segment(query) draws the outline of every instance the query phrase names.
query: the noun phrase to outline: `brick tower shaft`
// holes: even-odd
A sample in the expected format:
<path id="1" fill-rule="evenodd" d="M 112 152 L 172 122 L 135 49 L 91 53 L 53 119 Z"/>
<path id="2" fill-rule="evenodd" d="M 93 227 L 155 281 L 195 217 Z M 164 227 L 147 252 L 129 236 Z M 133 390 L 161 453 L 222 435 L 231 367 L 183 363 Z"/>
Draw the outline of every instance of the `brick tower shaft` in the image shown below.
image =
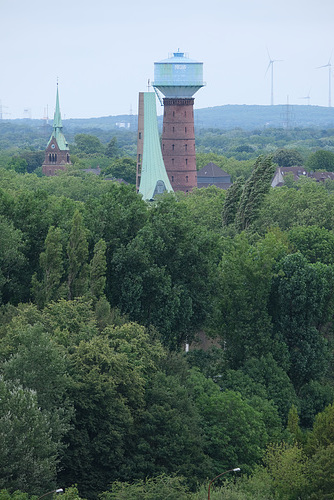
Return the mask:
<path id="1" fill-rule="evenodd" d="M 197 187 L 197 178 L 194 125 L 194 115 L 193 110 L 194 98 L 163 98 L 164 110 L 162 141 L 162 150 L 163 158 L 167 173 L 173 189 L 177 191 L 181 190 L 185 192 L 191 191 L 195 187 Z"/>

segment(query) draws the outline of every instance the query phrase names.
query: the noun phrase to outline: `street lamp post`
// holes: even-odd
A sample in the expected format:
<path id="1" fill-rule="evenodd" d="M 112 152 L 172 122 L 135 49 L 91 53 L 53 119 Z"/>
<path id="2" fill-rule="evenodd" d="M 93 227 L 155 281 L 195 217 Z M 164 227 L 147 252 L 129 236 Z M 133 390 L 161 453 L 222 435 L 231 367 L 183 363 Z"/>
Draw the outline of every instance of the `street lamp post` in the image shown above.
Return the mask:
<path id="1" fill-rule="evenodd" d="M 213 482 L 214 481 L 223 475 L 229 472 L 239 472 L 240 470 L 240 468 L 235 468 L 226 471 L 220 474 L 211 480 L 209 484 L 208 491 L 208 500 L 210 500 L 210 489 L 211 485 Z"/>
<path id="2" fill-rule="evenodd" d="M 63 493 L 63 489 L 62 488 L 58 488 L 58 489 L 53 490 L 46 493 L 39 497 L 38 496 L 38 500 L 39 500 L 44 497 L 51 494 L 56 493 Z"/>

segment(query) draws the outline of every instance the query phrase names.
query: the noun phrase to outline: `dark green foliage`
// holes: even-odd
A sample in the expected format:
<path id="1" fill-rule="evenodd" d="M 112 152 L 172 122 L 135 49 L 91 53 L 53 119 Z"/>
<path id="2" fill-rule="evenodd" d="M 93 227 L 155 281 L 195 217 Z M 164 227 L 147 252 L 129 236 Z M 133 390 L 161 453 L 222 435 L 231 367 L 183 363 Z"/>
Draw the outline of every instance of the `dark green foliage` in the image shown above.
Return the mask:
<path id="1" fill-rule="evenodd" d="M 82 296 L 87 292 L 88 286 L 88 265 L 87 261 L 88 257 L 88 245 L 86 233 L 80 212 L 77 210 L 74 215 L 67 248 L 68 262 L 68 299 L 70 300 L 76 297 Z"/>
<path id="2" fill-rule="evenodd" d="M 244 233 L 236 237 L 232 241 L 226 240 L 226 248 L 218 269 L 218 287 L 214 298 L 213 319 L 214 330 L 225 343 L 226 355 L 230 362 L 232 368 L 239 368 L 248 358 L 257 357 L 272 352 L 275 358 L 283 364 L 286 354 L 284 346 L 278 338 L 272 336 L 272 323 L 268 308 L 274 262 L 286 253 L 286 244 L 282 235 L 278 232 L 267 233 L 265 238 L 254 245 L 250 245 Z"/>
<path id="3" fill-rule="evenodd" d="M 132 458 L 134 462 L 132 466 L 133 473 L 138 477 L 148 477 L 163 473 L 169 474 L 177 473 L 187 478 L 193 488 L 196 483 L 195 477 L 204 479 L 209 471 L 210 463 L 204 453 L 205 443 L 205 437 L 203 433 L 202 424 L 197 408 L 189 394 L 189 389 L 182 385 L 177 377 L 158 372 L 148 383 L 145 393 L 145 408 L 138 422 L 137 440 L 134 447 L 130 448 Z"/>
<path id="4" fill-rule="evenodd" d="M 17 384 L 4 381 L 0 376 L 0 489 L 6 488 L 11 492 L 18 490 L 32 494 L 42 495 L 44 492 L 55 488 L 57 457 L 57 446 L 52 440 L 52 436 L 50 432 L 50 423 L 46 414 L 41 411 L 38 405 L 36 393 L 29 389 L 24 389 Z"/>
<path id="5" fill-rule="evenodd" d="M 102 174 L 106 177 L 112 177 L 116 179 L 121 179 L 131 184 L 136 184 L 136 161 L 131 158 L 115 158 L 109 166 L 102 170 Z"/>
<path id="6" fill-rule="evenodd" d="M 21 279 L 21 274 L 27 262 L 24 255 L 24 244 L 22 232 L 14 227 L 11 221 L 0 215 L 0 299 L 0 303 L 7 303 L 10 299 L 16 304 L 24 294 Z"/>
<path id="7" fill-rule="evenodd" d="M 307 160 L 306 165 L 309 170 L 316 170 L 327 171 L 334 172 L 334 153 L 330 151 L 323 150 L 319 150 L 310 154 Z"/>
<path id="8" fill-rule="evenodd" d="M 104 148 L 99 139 L 95 136 L 89 134 L 85 134 L 81 133 L 74 136 L 75 144 L 75 152 L 80 153 L 92 154 L 96 153 L 100 153 L 104 151 Z"/>
<path id="9" fill-rule="evenodd" d="M 324 228 L 316 226 L 298 226 L 300 227 L 295 227 L 290 230 L 288 237 L 294 249 L 302 253 L 310 263 L 320 262 L 327 264 L 334 264 L 334 233 Z"/>
<path id="10" fill-rule="evenodd" d="M 312 380 L 301 388 L 299 395 L 300 399 L 300 419 L 302 427 L 311 429 L 316 415 L 321 412 L 330 404 L 334 401 L 334 385 L 330 382 L 318 381 Z"/>
<path id="11" fill-rule="evenodd" d="M 279 167 L 287 167 L 298 166 L 303 165 L 304 161 L 302 156 L 298 150 L 292 149 L 278 149 L 273 155 L 272 159 L 274 163 L 278 164 Z"/>
<path id="12" fill-rule="evenodd" d="M 204 450 L 213 462 L 211 472 L 213 476 L 232 467 L 239 467 L 246 472 L 260 459 L 268 439 L 261 413 L 255 409 L 241 397 L 240 393 L 228 390 L 222 391 L 211 379 L 206 379 L 198 372 L 194 371 L 189 382 L 192 386 L 195 401 L 202 419 L 202 426 L 205 437 Z"/>
<path id="13" fill-rule="evenodd" d="M 195 330 L 200 328 L 209 310 L 210 284 L 208 278 L 211 274 L 213 241 L 209 234 L 203 231 L 188 220 L 186 207 L 177 203 L 173 197 L 167 196 L 150 209 L 148 222 L 126 247 L 121 247 L 113 254 L 112 265 L 113 287 L 112 304 L 119 306 L 124 313 L 129 314 L 130 318 L 147 326 L 152 324 L 160 331 L 166 344 L 174 348 L 187 339 L 191 339 Z"/>
<path id="14" fill-rule="evenodd" d="M 120 151 L 117 142 L 117 137 L 114 136 L 109 142 L 107 145 L 105 152 L 105 155 L 109 158 L 116 158 L 120 155 Z"/>
<path id="15" fill-rule="evenodd" d="M 293 254 L 283 258 L 278 267 L 279 272 L 273 281 L 271 302 L 274 330 L 288 346 L 291 365 L 289 370 L 289 374 L 294 386 L 298 389 L 304 384 L 313 379 L 318 379 L 326 373 L 328 366 L 328 349 L 327 344 L 320 329 L 327 323 L 333 302 L 333 269 L 321 263 L 309 264 L 301 254 Z"/>
<path id="16" fill-rule="evenodd" d="M 100 299 L 103 294 L 104 294 L 106 282 L 106 271 L 107 267 L 106 258 L 106 244 L 104 240 L 100 239 L 96 244 L 94 248 L 94 254 L 92 259 L 90 263 L 89 274 L 89 279 L 90 293 L 92 297 L 96 300 Z"/>
<path id="17" fill-rule="evenodd" d="M 33 276 L 32 283 L 32 293 L 37 304 L 41 307 L 53 300 L 60 298 L 62 294 L 65 295 L 65 288 L 60 290 L 61 281 L 64 274 L 64 264 L 62 238 L 62 229 L 51 226 L 45 241 L 45 251 L 40 254 L 40 266 L 43 274 L 41 280 L 39 281 L 36 274 Z"/>
<path id="18" fill-rule="evenodd" d="M 222 216 L 222 222 L 223 226 L 227 226 L 234 223 L 238 209 L 243 188 L 243 181 L 241 178 L 237 178 L 230 188 L 227 190 L 226 197 L 223 209 Z"/>

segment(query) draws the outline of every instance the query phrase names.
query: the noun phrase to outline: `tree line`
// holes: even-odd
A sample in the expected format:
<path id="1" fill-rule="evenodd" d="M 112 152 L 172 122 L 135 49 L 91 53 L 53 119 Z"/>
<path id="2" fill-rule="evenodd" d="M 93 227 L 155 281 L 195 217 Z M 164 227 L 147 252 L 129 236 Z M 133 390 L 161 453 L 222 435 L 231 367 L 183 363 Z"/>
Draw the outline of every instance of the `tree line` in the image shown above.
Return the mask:
<path id="1" fill-rule="evenodd" d="M 214 187 L 163 196 L 150 205 L 143 201 L 132 186 L 69 172 L 50 179 L 0 168 L 0 319 L 0 491 L 3 498 L 28 498 L 62 486 L 69 498 L 169 498 L 204 498 L 208 480 L 230 468 L 241 467 L 241 476 L 213 486 L 212 498 L 240 499 L 283 498 L 328 499 L 332 493 L 334 399 L 333 368 L 334 198 L 327 187 L 308 178 L 281 188 L 269 188 L 275 165 L 269 155 L 257 157 L 247 178 L 240 176 L 227 193 Z M 209 347 L 203 350 L 200 341 L 204 333 Z M 192 345 L 189 352 L 184 352 L 185 343 Z"/>

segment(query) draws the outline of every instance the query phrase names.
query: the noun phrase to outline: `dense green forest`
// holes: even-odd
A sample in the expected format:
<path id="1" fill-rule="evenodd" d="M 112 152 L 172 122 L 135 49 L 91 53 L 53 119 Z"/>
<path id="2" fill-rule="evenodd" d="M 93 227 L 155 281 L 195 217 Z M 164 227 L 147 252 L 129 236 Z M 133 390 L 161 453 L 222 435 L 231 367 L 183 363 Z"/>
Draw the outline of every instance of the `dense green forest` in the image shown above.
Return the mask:
<path id="1" fill-rule="evenodd" d="M 166 195 L 147 205 L 134 190 L 135 131 L 76 130 L 69 137 L 73 167 L 51 179 L 41 176 L 42 146 L 29 136 L 16 144 L 9 127 L 1 136 L 0 167 L 0 499 L 27 500 L 61 487 L 65 489 L 64 499 L 190 499 L 206 499 L 209 481 L 222 473 L 238 467 L 242 471 L 226 473 L 212 484 L 210 498 L 232 500 L 322 500 L 334 498 L 334 397 L 333 358 L 334 270 L 334 208 L 333 185 L 305 178 L 274 189 L 269 186 L 277 165 L 302 165 L 309 169 L 333 169 L 333 130 L 204 130 L 197 135 L 198 169 L 211 160 L 231 174 L 234 183 L 227 192 L 213 187 Z M 83 169 L 100 166 L 100 176 L 85 173 Z M 122 177 L 128 184 L 109 180 Z"/>

